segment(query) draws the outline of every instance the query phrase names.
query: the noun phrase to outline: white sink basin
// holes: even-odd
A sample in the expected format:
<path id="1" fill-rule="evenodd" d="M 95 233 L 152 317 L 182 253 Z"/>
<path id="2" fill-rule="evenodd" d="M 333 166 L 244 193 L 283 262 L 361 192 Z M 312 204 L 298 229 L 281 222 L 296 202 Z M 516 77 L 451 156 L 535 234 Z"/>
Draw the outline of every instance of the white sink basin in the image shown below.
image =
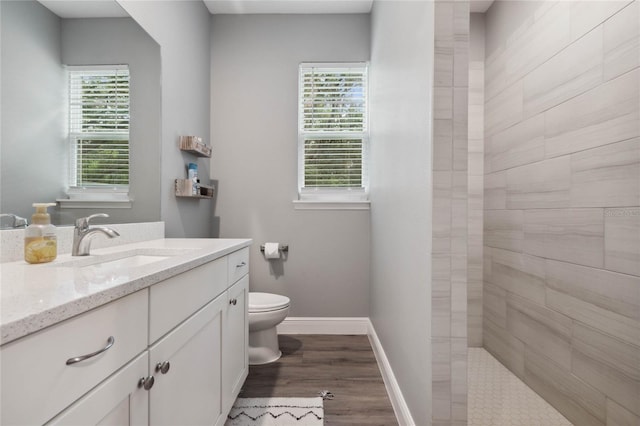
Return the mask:
<path id="1" fill-rule="evenodd" d="M 97 269 L 108 270 L 137 267 L 168 259 L 175 256 L 187 253 L 190 249 L 175 250 L 169 249 L 165 250 L 159 249 L 138 249 L 121 252 L 106 254 L 85 256 L 73 258 L 65 261 L 64 260 L 50 264 L 51 266 L 56 267 L 85 268 L 93 267 Z"/>
<path id="2" fill-rule="evenodd" d="M 119 259 L 108 261 L 98 262 L 87 265 L 81 267 L 83 268 L 94 267 L 99 268 L 110 269 L 125 268 L 136 267 L 159 261 L 171 258 L 168 256 L 162 256 L 140 255 L 134 255 L 132 256 L 126 257 Z"/>

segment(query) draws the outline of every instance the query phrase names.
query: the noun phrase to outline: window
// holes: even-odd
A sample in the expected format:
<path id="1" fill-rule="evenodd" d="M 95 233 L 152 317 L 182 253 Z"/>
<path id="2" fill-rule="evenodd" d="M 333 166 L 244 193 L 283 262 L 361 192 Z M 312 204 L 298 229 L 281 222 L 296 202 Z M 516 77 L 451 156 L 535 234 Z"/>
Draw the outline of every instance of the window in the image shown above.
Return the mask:
<path id="1" fill-rule="evenodd" d="M 126 65 L 86 67 L 67 66 L 68 77 L 69 127 L 70 157 L 69 180 L 70 193 L 127 193 L 129 185 L 129 123 L 130 119 L 129 84 L 129 71 Z"/>
<path id="2" fill-rule="evenodd" d="M 299 125 L 298 129 L 299 179 L 299 192 L 301 200 L 326 200 L 331 201 L 366 200 L 367 184 L 367 171 L 366 154 L 368 146 L 367 85 L 367 67 L 365 63 L 349 64 L 340 64 L 302 63 L 299 68 Z"/>

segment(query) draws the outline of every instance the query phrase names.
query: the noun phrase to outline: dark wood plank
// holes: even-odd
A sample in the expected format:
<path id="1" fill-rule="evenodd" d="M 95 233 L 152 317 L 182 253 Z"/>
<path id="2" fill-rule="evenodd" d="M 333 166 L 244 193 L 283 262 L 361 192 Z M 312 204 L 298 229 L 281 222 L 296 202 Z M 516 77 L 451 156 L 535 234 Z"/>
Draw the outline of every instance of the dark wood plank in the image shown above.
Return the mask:
<path id="1" fill-rule="evenodd" d="M 279 341 L 283 356 L 276 363 L 260 366 L 250 366 L 249 375 L 239 396 L 244 397 L 313 397 L 323 390 L 328 390 L 335 395 L 334 400 L 324 400 L 325 419 L 324 426 L 387 426 L 398 425 L 374 355 L 367 336 L 317 335 L 279 335 Z"/>

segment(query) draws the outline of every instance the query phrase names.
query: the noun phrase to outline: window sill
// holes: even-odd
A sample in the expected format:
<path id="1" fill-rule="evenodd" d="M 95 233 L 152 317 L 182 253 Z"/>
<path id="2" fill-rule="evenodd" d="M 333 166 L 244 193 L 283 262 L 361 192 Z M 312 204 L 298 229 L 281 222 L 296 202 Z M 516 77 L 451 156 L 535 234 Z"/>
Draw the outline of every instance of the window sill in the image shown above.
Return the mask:
<path id="1" fill-rule="evenodd" d="M 296 210 L 370 210 L 370 201 L 366 200 L 358 201 L 347 201 L 309 200 L 293 200 L 294 208 Z"/>
<path id="2" fill-rule="evenodd" d="M 82 200 L 60 199 L 55 200 L 59 203 L 61 209 L 100 208 L 123 209 L 127 209 L 132 208 L 132 200 Z"/>
<path id="3" fill-rule="evenodd" d="M 77 191 L 70 190 L 68 194 L 69 198 L 55 200 L 58 202 L 61 209 L 75 209 L 98 208 L 123 209 L 128 209 L 132 208 L 133 199 L 125 192 L 111 192 L 101 191 L 97 192 Z"/>

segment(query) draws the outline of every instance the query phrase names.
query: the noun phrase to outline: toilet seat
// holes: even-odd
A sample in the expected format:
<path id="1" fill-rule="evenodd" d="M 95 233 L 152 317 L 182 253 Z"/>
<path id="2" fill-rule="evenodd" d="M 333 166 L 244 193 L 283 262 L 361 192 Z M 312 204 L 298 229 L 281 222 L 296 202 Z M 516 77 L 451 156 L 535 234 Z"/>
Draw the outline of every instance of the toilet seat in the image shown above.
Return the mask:
<path id="1" fill-rule="evenodd" d="M 268 293 L 253 292 L 249 292 L 248 303 L 248 310 L 250 313 L 267 312 L 284 309 L 288 307 L 290 303 L 290 299 L 288 297 L 280 295 Z"/>

